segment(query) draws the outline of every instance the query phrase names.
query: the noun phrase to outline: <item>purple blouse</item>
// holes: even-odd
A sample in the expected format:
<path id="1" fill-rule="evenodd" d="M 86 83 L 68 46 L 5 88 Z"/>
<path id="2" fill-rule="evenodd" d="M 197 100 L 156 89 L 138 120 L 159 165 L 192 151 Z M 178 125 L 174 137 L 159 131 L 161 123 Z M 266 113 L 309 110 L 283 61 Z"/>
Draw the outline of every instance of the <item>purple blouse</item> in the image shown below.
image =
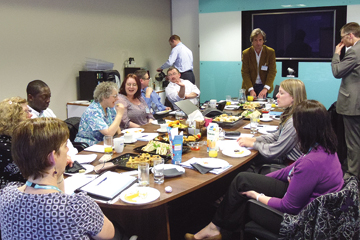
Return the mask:
<path id="1" fill-rule="evenodd" d="M 308 154 L 299 158 L 296 162 L 287 167 L 265 175 L 282 181 L 289 181 L 289 185 L 286 193 L 283 198 L 279 198 L 273 197 L 269 200 L 268 205 L 284 213 L 297 214 L 309 203 L 316 198 L 324 194 L 340 191 L 344 183 L 343 174 L 337 154 L 327 154 L 321 146 L 317 150 L 313 150 Z"/>
<path id="2" fill-rule="evenodd" d="M 120 93 L 119 98 L 120 98 L 118 102 L 123 104 L 125 108 L 125 112 L 124 113 L 121 121 L 120 126 L 121 129 L 125 129 L 129 128 L 130 122 L 130 121 L 136 124 L 140 125 L 144 125 L 148 123 L 150 119 L 154 119 L 153 115 L 151 114 L 147 104 L 143 98 L 144 97 L 139 97 L 140 103 L 138 106 L 129 101 L 127 97 L 125 95 L 121 94 Z"/>

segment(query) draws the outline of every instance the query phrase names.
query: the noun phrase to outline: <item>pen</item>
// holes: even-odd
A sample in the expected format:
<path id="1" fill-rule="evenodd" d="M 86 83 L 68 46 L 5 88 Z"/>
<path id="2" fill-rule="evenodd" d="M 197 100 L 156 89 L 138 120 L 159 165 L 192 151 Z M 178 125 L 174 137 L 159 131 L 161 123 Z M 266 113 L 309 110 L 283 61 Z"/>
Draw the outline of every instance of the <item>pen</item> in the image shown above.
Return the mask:
<path id="1" fill-rule="evenodd" d="M 141 137 L 147 137 L 149 135 L 144 135 Z"/>
<path id="2" fill-rule="evenodd" d="M 99 182 L 96 186 L 98 186 L 99 185 L 107 179 L 107 177 L 104 178 L 104 179 Z"/>

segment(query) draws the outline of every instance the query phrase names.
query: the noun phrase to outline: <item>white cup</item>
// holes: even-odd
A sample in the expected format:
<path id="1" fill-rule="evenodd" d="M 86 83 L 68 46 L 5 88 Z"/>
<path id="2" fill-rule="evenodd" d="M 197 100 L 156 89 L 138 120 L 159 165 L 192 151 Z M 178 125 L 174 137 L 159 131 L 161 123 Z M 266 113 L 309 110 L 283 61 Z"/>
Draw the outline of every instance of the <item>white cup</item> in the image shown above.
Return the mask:
<path id="1" fill-rule="evenodd" d="M 269 119 L 270 118 L 270 114 L 262 114 L 262 118 L 265 119 Z"/>
<path id="2" fill-rule="evenodd" d="M 165 123 L 166 124 L 160 124 L 160 130 L 163 131 L 167 131 L 167 126 L 169 126 Z"/>
<path id="3" fill-rule="evenodd" d="M 270 103 L 266 103 L 265 105 L 265 109 L 269 111 L 271 110 L 271 108 L 272 104 Z"/>
<path id="4" fill-rule="evenodd" d="M 216 108 L 216 99 L 211 99 L 209 103 L 209 106 L 212 108 Z"/>
<path id="5" fill-rule="evenodd" d="M 127 143 L 132 143 L 134 141 L 133 138 L 133 133 L 129 132 L 126 132 L 124 135 L 124 142 Z"/>
<path id="6" fill-rule="evenodd" d="M 120 137 L 122 138 L 114 138 L 113 140 L 114 144 L 114 148 L 117 153 L 119 153 L 123 152 L 124 146 L 124 138 Z"/>

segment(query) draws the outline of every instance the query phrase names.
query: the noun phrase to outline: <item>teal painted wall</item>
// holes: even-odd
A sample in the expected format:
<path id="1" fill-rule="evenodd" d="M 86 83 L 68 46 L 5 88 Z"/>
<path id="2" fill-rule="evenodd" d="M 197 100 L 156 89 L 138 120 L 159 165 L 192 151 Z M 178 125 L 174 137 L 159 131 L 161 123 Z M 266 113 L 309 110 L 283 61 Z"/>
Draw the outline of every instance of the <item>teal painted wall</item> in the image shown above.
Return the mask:
<path id="1" fill-rule="evenodd" d="M 274 1 L 264 0 L 253 1 L 245 0 L 199 0 L 199 13 L 210 13 L 219 12 L 238 11 L 259 10 L 274 9 L 278 9 L 285 8 L 281 5 L 291 5 L 291 8 L 312 7 L 334 6 L 343 5 L 347 5 L 360 4 L 360 0 L 313 0 L 304 0 L 300 1 L 296 0 L 272 0 Z M 305 6 L 299 5 L 300 4 L 304 4 Z"/>
<path id="2" fill-rule="evenodd" d="M 210 99 L 215 99 L 219 100 L 224 99 L 226 95 L 230 95 L 233 97 L 238 97 L 238 92 L 241 87 L 242 82 L 241 69 L 242 62 L 229 62 L 223 61 L 219 62 L 209 61 L 200 61 L 200 74 L 201 78 L 200 91 L 201 89 L 200 101 L 203 102 Z M 299 62 L 299 79 L 303 81 L 305 85 L 308 99 L 314 99 L 323 103 L 328 109 L 334 101 L 336 101 L 340 85 L 340 79 L 335 79 L 332 74 L 330 62 Z M 277 74 L 273 85 L 280 85 L 281 82 L 287 78 L 281 77 L 282 67 L 281 63 L 277 61 Z M 271 92 L 268 96 L 272 96 Z"/>

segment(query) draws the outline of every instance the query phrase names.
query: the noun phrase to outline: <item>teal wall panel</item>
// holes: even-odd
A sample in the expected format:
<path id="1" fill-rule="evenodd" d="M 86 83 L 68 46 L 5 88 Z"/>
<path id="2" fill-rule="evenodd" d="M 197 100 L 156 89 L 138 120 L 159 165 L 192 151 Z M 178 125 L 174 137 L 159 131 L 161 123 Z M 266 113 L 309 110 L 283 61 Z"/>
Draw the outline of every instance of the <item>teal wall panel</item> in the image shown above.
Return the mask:
<path id="1" fill-rule="evenodd" d="M 199 13 L 208 13 L 221 12 L 238 11 L 261 10 L 273 9 L 277 9 L 286 8 L 282 5 L 291 5 L 289 8 L 315 7 L 332 6 L 347 5 L 360 4 L 360 0 L 341 0 L 343 1 L 335 0 L 304 0 L 300 1 L 296 0 L 272 0 L 274 1 L 264 0 L 253 1 L 245 0 L 199 0 Z"/>
<path id="2" fill-rule="evenodd" d="M 211 99 L 223 100 L 227 94 L 233 97 L 238 97 L 238 92 L 241 87 L 242 82 L 241 69 L 241 62 L 209 61 L 200 61 L 200 71 L 201 81 L 200 88 L 201 92 L 200 99 L 201 103 Z M 299 62 L 299 77 L 297 78 L 304 82 L 306 88 L 308 99 L 314 99 L 319 101 L 324 104 L 326 108 L 329 108 L 334 101 L 336 101 L 341 80 L 333 77 L 331 69 L 331 62 Z M 273 85 L 278 85 L 287 77 L 281 77 L 282 67 L 281 63 L 277 61 L 277 74 Z M 271 92 L 268 96 L 272 96 Z"/>

